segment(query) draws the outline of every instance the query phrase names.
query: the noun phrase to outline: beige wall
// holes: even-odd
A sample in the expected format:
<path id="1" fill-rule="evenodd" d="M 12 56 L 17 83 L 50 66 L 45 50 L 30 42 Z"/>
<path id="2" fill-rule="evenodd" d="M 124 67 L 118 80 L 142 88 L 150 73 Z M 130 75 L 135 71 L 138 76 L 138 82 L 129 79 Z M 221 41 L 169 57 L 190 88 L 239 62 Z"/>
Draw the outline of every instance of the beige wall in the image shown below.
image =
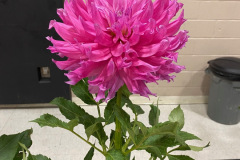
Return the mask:
<path id="1" fill-rule="evenodd" d="M 189 31 L 190 38 L 189 41 L 184 49 L 180 51 L 178 63 L 186 66 L 186 70 L 181 73 L 176 75 L 175 82 L 171 83 L 163 82 L 159 82 L 158 87 L 154 84 L 149 84 L 150 90 L 156 93 L 160 96 L 200 96 L 208 94 L 209 80 L 208 76 L 203 71 L 208 67 L 207 62 L 212 59 L 223 56 L 235 56 L 240 57 L 240 0 L 178 0 L 183 3 L 184 3 L 185 17 L 188 21 L 183 25 L 182 29 L 185 29 Z"/>

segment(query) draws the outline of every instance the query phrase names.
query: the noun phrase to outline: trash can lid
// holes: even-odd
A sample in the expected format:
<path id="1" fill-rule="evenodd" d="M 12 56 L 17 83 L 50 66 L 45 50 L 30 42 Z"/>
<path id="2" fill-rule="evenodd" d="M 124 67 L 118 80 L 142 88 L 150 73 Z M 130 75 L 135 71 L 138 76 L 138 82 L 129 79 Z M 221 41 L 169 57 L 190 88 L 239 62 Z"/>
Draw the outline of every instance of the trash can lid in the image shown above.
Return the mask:
<path id="1" fill-rule="evenodd" d="M 216 75 L 229 80 L 240 80 L 240 58 L 232 57 L 221 57 L 223 58 L 218 58 L 214 60 L 209 61 L 209 69 Z"/>

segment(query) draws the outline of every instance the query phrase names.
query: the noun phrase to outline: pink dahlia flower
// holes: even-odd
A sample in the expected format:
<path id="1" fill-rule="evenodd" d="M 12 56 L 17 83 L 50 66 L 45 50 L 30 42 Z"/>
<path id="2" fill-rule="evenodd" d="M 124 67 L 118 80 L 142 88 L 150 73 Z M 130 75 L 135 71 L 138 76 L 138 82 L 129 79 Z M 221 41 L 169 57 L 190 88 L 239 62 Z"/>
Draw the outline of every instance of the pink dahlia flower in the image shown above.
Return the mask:
<path id="1" fill-rule="evenodd" d="M 96 101 L 103 99 L 108 100 L 114 97 L 119 88 L 125 84 L 128 88 L 130 92 L 147 97 L 154 94 L 150 92 L 146 84 L 152 82 L 157 83 L 157 80 L 165 80 L 170 81 L 175 77 L 169 74 L 179 72 L 185 67 L 176 65 L 178 54 L 177 50 L 183 48 L 188 39 L 187 31 L 179 31 L 181 25 L 185 22 L 183 9 L 178 19 L 171 20 L 184 5 L 176 0 L 157 0 L 153 2 L 150 0 L 65 0 L 64 9 L 58 9 L 57 12 L 63 22 L 57 22 L 53 19 L 50 23 L 50 28 L 54 27 L 63 40 L 56 40 L 51 37 L 47 37 L 54 45 L 49 47 L 52 53 L 58 53 L 62 57 L 67 57 L 66 61 L 54 61 L 59 69 L 69 71 L 66 75 L 69 79 L 69 84 L 74 85 L 82 79 L 88 77 L 89 79 L 89 91 L 93 94 L 97 93 Z M 108 97 L 105 97 L 105 91 L 109 91 Z"/>

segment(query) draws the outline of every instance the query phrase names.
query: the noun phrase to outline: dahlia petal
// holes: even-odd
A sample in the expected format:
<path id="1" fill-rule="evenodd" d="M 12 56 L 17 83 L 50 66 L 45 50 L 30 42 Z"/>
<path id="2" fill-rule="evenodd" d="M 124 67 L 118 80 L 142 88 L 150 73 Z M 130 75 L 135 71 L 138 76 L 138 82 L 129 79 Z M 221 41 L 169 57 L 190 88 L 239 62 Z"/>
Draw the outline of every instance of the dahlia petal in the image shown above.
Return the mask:
<path id="1" fill-rule="evenodd" d="M 111 54 L 110 49 L 106 48 L 104 49 L 98 50 L 94 50 L 90 52 L 88 56 L 89 60 L 93 61 L 94 62 L 98 62 L 107 60 L 111 58 Z"/>
<path id="2" fill-rule="evenodd" d="M 175 15 L 176 17 L 176 13 L 183 7 L 183 4 L 181 3 L 179 3 L 175 0 L 170 3 L 173 3 L 169 6 L 168 11 L 169 9 L 169 19 L 172 19 Z"/>
<path id="3" fill-rule="evenodd" d="M 150 20 L 153 15 L 153 7 L 154 9 L 153 4 L 151 0 L 148 0 L 145 5 L 143 9 L 143 12 L 142 12 L 140 21 L 144 23 L 148 22 Z"/>
<path id="4" fill-rule="evenodd" d="M 178 53 L 176 52 L 167 52 L 166 55 L 167 53 L 166 58 L 168 58 L 174 61 L 175 62 L 177 62 L 178 57 Z"/>
<path id="5" fill-rule="evenodd" d="M 140 14 L 142 11 L 142 9 L 149 0 L 143 0 L 141 1 L 137 0 L 133 0 L 135 1 L 132 1 L 132 9 L 133 17 L 136 15 L 140 15 Z"/>
<path id="6" fill-rule="evenodd" d="M 52 29 L 50 28 L 54 27 L 56 31 L 61 37 L 62 38 L 64 38 L 62 39 L 66 41 L 73 42 L 74 44 L 75 39 L 73 39 L 78 37 L 78 36 L 75 31 L 73 27 L 73 26 L 68 25 L 61 23 L 51 20 L 53 21 L 50 21 L 49 29 Z"/>
<path id="7" fill-rule="evenodd" d="M 169 18 L 169 11 L 167 10 L 165 10 L 162 14 L 160 18 L 156 20 L 156 24 L 159 25 L 164 25 L 164 26 L 169 24 L 170 19 Z"/>
<path id="8" fill-rule="evenodd" d="M 91 35 L 96 36 L 96 34 L 94 24 L 88 21 L 84 21 L 82 17 L 79 17 L 79 21 L 80 20 L 85 31 Z"/>
<path id="9" fill-rule="evenodd" d="M 153 4 L 154 9 L 153 18 L 157 20 L 158 18 L 159 20 L 163 12 L 169 5 L 169 0 L 156 0 Z"/>
<path id="10" fill-rule="evenodd" d="M 169 50 L 174 51 L 176 51 L 183 48 L 184 47 L 186 42 L 188 41 L 188 37 L 190 37 L 186 34 L 189 32 L 185 31 L 181 31 L 174 37 L 170 38 L 170 43 Z"/>
<path id="11" fill-rule="evenodd" d="M 76 7 L 75 6 L 79 9 L 82 9 L 87 12 L 87 7 L 85 3 L 84 4 L 84 0 L 73 0 L 72 3 L 72 7 Z"/>
<path id="12" fill-rule="evenodd" d="M 98 86 L 94 86 L 90 85 L 89 84 L 88 89 L 91 94 L 95 94 L 98 93 L 99 89 L 99 87 Z"/>
<path id="13" fill-rule="evenodd" d="M 161 43 L 157 44 L 154 44 L 146 46 L 139 46 L 136 48 L 135 49 L 138 53 L 140 57 L 148 57 L 153 55 L 157 53 L 160 49 L 161 45 L 164 45 Z"/>
<path id="14" fill-rule="evenodd" d="M 114 57 L 118 57 L 118 56 L 122 55 L 122 54 L 124 50 L 124 46 L 121 42 L 120 44 L 118 44 L 112 47 L 111 49 L 111 53 Z"/>
<path id="15" fill-rule="evenodd" d="M 128 4 L 127 5 L 127 0 L 113 0 L 113 10 L 117 12 L 122 11 L 120 10 L 125 10 L 126 9 Z"/>
<path id="16" fill-rule="evenodd" d="M 176 64 L 178 56 L 178 50 L 184 47 L 188 39 L 187 31 L 182 31 L 178 32 L 181 26 L 184 22 L 184 10 L 176 20 L 171 22 L 171 20 L 184 5 L 176 0 L 155 0 L 155 2 L 148 0 L 71 0 L 64 2 L 64 9 L 58 9 L 57 13 L 64 23 L 57 22 L 53 19 L 50 23 L 49 28 L 54 28 L 63 40 L 55 40 L 50 37 L 46 38 L 54 44 L 47 48 L 53 53 L 58 53 L 59 57 L 64 57 L 68 60 L 60 61 L 53 61 L 59 69 L 69 71 L 66 75 L 69 80 L 67 83 L 73 85 L 82 79 L 88 77 L 89 81 L 89 91 L 93 94 L 97 94 L 96 101 L 103 99 L 107 101 L 113 98 L 118 89 L 125 84 L 128 88 L 130 92 L 146 97 L 156 94 L 151 93 L 146 84 L 152 82 L 157 83 L 157 80 L 165 80 L 169 81 L 173 80 L 175 76 L 169 74 L 178 73 L 185 68 Z M 108 96 L 104 97 L 107 90 Z"/>
<path id="17" fill-rule="evenodd" d="M 75 60 L 69 59 L 65 61 L 57 61 L 53 59 L 52 61 L 56 64 L 59 69 L 64 70 L 74 70 L 81 66 L 80 62 L 79 60 Z"/>
<path id="18" fill-rule="evenodd" d="M 168 36 L 175 35 L 178 31 L 183 23 L 186 21 L 183 17 L 184 17 L 184 11 L 183 9 L 178 19 L 174 21 L 167 26 L 167 33 L 166 35 Z"/>
<path id="19" fill-rule="evenodd" d="M 70 72 L 67 74 L 64 75 L 67 76 L 69 80 L 69 81 L 66 82 L 67 84 L 74 85 L 78 83 L 82 78 L 79 77 L 78 74 L 77 74 L 73 72 Z"/>
<path id="20" fill-rule="evenodd" d="M 61 53 L 62 56 L 64 56 L 74 59 L 85 59 L 86 57 L 86 56 L 80 49 L 78 45 L 69 43 L 64 41 L 54 40 L 53 38 L 49 37 L 47 37 L 48 40 L 52 42 L 53 46 L 50 46 L 48 49 L 53 53 L 57 53 L 57 52 Z"/>
<path id="21" fill-rule="evenodd" d="M 156 28 L 156 32 L 157 31 L 154 37 L 153 38 L 151 43 L 156 43 L 161 42 L 164 37 L 166 37 L 167 30 L 165 26 L 161 25 L 160 26 Z"/>
<path id="22" fill-rule="evenodd" d="M 133 66 L 137 67 L 136 66 L 140 69 L 141 67 L 142 71 L 143 72 L 145 73 L 150 72 L 154 72 L 158 70 L 159 70 L 159 66 L 154 66 L 141 60 L 136 60 L 138 61 L 134 61 L 132 65 Z"/>
<path id="23" fill-rule="evenodd" d="M 95 25 L 96 33 L 96 35 L 95 42 L 100 44 L 104 46 L 108 46 L 108 47 L 113 45 L 113 41 L 110 35 L 109 35 L 103 31 L 102 31 L 98 25 Z"/>
<path id="24" fill-rule="evenodd" d="M 97 102 L 101 101 L 100 100 L 105 98 L 105 91 L 103 90 L 99 90 L 97 94 L 97 98 L 96 96 L 95 100 Z"/>
<path id="25" fill-rule="evenodd" d="M 57 13 L 58 15 L 62 20 L 65 24 L 71 25 L 72 24 L 71 21 L 70 21 L 68 16 L 67 15 L 67 14 L 64 9 L 57 9 Z M 50 28 L 51 28 L 51 27 L 50 26 Z"/>
<path id="26" fill-rule="evenodd" d="M 103 12 L 105 11 L 99 7 L 98 7 L 93 3 L 92 2 L 91 9 L 92 13 L 92 17 L 94 17 L 93 20 L 94 24 L 97 24 L 101 30 L 106 31 L 106 29 L 108 26 L 108 22 Z"/>
<path id="27" fill-rule="evenodd" d="M 115 77 L 112 82 L 115 82 L 111 85 L 110 90 L 106 99 L 106 100 L 110 100 L 110 99 L 114 98 L 115 94 L 119 89 L 121 87 L 125 84 L 124 83 L 119 76 L 115 76 Z"/>
<path id="28" fill-rule="evenodd" d="M 129 40 L 129 42 L 131 45 L 132 46 L 136 45 L 139 41 L 140 39 L 140 35 L 138 34 L 133 33 Z"/>
<path id="29" fill-rule="evenodd" d="M 149 98 L 148 94 L 149 95 L 157 96 L 155 95 L 157 94 L 154 94 L 151 92 L 143 81 L 138 81 L 139 90 L 139 94 L 142 96 Z"/>
<path id="30" fill-rule="evenodd" d="M 74 0 L 70 0 L 72 1 L 64 1 L 64 9 L 69 18 L 73 17 L 76 18 L 77 18 L 74 12 L 75 12 L 73 8 L 72 9 L 72 4 Z"/>
<path id="31" fill-rule="evenodd" d="M 112 78 L 113 76 L 114 78 L 115 72 L 115 66 L 112 60 L 111 59 L 108 63 L 100 73 L 94 80 L 89 81 L 89 84 L 94 85 L 100 85 L 98 86 L 103 87 L 102 89 L 104 88 L 105 90 L 106 86 L 105 85 L 99 86 L 102 84 L 107 81 L 111 80 Z"/>

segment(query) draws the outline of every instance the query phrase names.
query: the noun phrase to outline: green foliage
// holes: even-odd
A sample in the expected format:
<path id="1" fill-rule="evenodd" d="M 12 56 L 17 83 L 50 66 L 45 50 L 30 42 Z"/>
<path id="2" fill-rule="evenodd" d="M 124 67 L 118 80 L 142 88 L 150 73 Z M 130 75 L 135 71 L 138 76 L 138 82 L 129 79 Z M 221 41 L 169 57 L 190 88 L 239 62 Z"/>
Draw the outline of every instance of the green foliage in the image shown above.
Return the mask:
<path id="1" fill-rule="evenodd" d="M 20 145 L 19 147 L 19 142 L 24 144 L 28 147 L 29 147 L 33 144 L 32 143 L 30 136 L 32 133 L 32 129 L 30 129 L 23 132 L 17 134 L 9 135 L 2 135 L 0 138 L 0 160 L 7 160 L 20 159 L 17 157 L 23 157 L 18 155 L 21 150 L 22 152 Z"/>
<path id="2" fill-rule="evenodd" d="M 119 150 L 117 150 L 113 149 L 109 151 L 106 156 L 106 160 L 126 160 L 130 159 L 126 156 Z"/>
<path id="3" fill-rule="evenodd" d="M 23 151 L 23 160 L 51 160 L 51 159 L 47 157 L 40 154 L 38 155 L 32 155 L 28 149 L 25 145 L 26 144 L 23 144 L 19 142 L 19 145 L 22 147 Z M 25 151 L 28 152 L 28 157 L 26 157 Z"/>
<path id="4" fill-rule="evenodd" d="M 95 149 L 102 153 L 106 158 L 106 160 L 135 160 L 135 157 L 130 159 L 131 152 L 135 150 L 144 150 L 149 153 L 151 156 L 150 160 L 164 159 L 167 157 L 171 160 L 189 160 L 193 159 L 184 155 L 172 155 L 171 153 L 175 151 L 186 151 L 190 150 L 195 151 L 200 151 L 209 146 L 209 144 L 203 147 L 193 146 L 187 144 L 187 141 L 192 140 L 202 140 L 189 132 L 182 131 L 184 124 L 184 114 L 182 110 L 179 106 L 172 110 L 169 116 L 168 121 L 164 122 L 159 122 L 160 110 L 157 105 L 150 105 L 151 109 L 149 113 L 149 119 L 150 128 L 138 120 L 139 115 L 144 114 L 144 110 L 139 105 L 133 104 L 129 97 L 131 94 L 125 85 L 118 92 L 116 97 L 110 100 L 104 110 L 104 117 L 101 117 L 101 114 L 99 110 L 99 103 L 95 102 L 92 95 L 88 91 L 88 85 L 86 80 L 82 80 L 76 85 L 71 87 L 74 93 L 87 104 L 97 105 L 99 113 L 97 118 L 89 114 L 82 108 L 78 105 L 70 101 L 63 98 L 55 98 L 51 103 L 56 105 L 59 107 L 60 111 L 66 118 L 70 120 L 68 123 L 60 120 L 52 115 L 46 114 L 33 121 L 37 123 L 41 126 L 58 127 L 66 129 L 72 132 L 91 146 L 91 147 L 84 159 L 85 160 L 92 160 Z M 120 127 L 115 127 L 118 132 L 111 130 L 109 148 L 105 144 L 108 137 L 104 131 L 104 127 L 114 122 Z M 84 125 L 86 136 L 87 134 L 87 139 L 85 139 L 79 135 L 74 131 L 74 127 L 79 124 Z M 91 136 L 95 137 L 99 142 L 103 149 L 96 148 L 98 147 L 88 141 Z M 134 115 L 133 120 L 125 110 L 126 107 L 130 108 Z M 121 128 L 121 134 L 119 131 Z"/>
<path id="5" fill-rule="evenodd" d="M 184 114 L 181 108 L 180 109 L 180 104 L 178 107 L 173 110 L 172 111 L 169 116 L 169 121 L 174 122 L 178 122 L 180 130 L 181 129 L 182 129 L 184 125 Z"/>
<path id="6" fill-rule="evenodd" d="M 116 98 L 114 98 L 110 100 L 105 108 L 104 113 L 104 117 L 106 121 L 106 124 L 110 124 L 114 122 L 115 119 L 114 108 L 116 105 Z"/>
<path id="7" fill-rule="evenodd" d="M 195 160 L 191 158 L 191 157 L 183 155 L 168 155 L 169 160 Z"/>
<path id="8" fill-rule="evenodd" d="M 67 119 L 71 120 L 78 119 L 79 124 L 80 124 L 84 125 L 85 129 L 86 129 L 93 125 L 97 125 L 95 127 L 93 126 L 94 131 L 92 135 L 98 139 L 101 145 L 104 145 L 108 137 L 107 136 L 103 128 L 103 125 L 97 121 L 100 119 L 96 118 L 89 114 L 85 112 L 86 111 L 79 106 L 71 101 L 67 100 L 63 98 L 56 98 L 50 103 L 55 104 L 59 107 L 59 108 L 61 112 Z M 89 134 L 90 132 L 88 128 L 88 130 L 88 136 L 90 136 Z"/>
<path id="9" fill-rule="evenodd" d="M 189 145 L 189 146 L 192 151 L 196 151 L 197 152 L 201 151 L 205 148 L 210 146 L 210 141 L 206 146 L 202 147 L 195 146 Z"/>
<path id="10" fill-rule="evenodd" d="M 49 114 L 45 114 L 41 116 L 39 116 L 41 117 L 30 122 L 35 122 L 39 124 L 42 127 L 46 126 L 51 127 L 58 127 L 72 131 L 73 131 L 73 128 L 78 125 L 78 120 L 76 119 L 72 120 L 68 123 L 64 122 L 60 120 L 54 116 Z"/>
<path id="11" fill-rule="evenodd" d="M 183 131 L 179 131 L 178 134 L 184 141 L 191 140 L 202 140 L 200 138 L 190 133 Z"/>
<path id="12" fill-rule="evenodd" d="M 149 113 L 149 124 L 153 126 L 157 124 L 158 124 L 159 121 L 160 111 L 158 107 L 159 106 L 154 106 L 153 104 L 149 106 L 151 107 L 151 109 Z"/>
<path id="13" fill-rule="evenodd" d="M 0 138 L 0 160 L 50 160 L 50 159 L 42 155 L 32 155 L 28 149 L 32 145 L 32 141 L 30 137 L 33 131 L 30 129 L 20 133 L 11 135 L 2 135 Z M 28 154 L 25 153 L 28 152 Z"/>
<path id="14" fill-rule="evenodd" d="M 122 91 L 122 95 L 129 98 L 131 94 L 132 96 L 132 94 L 128 89 L 126 85 L 124 84 L 122 88 L 121 87 Z"/>
<path id="15" fill-rule="evenodd" d="M 91 105 L 97 105 L 97 103 L 94 99 L 92 95 L 89 91 L 88 88 L 88 84 L 86 79 L 86 81 L 82 80 L 80 81 L 75 85 L 71 86 L 71 88 L 74 94 L 79 98 L 85 103 Z"/>
<path id="16" fill-rule="evenodd" d="M 85 160 L 92 160 L 94 153 L 94 149 L 95 148 L 91 147 L 84 159 Z"/>
<path id="17" fill-rule="evenodd" d="M 106 120 L 102 118 L 97 118 L 95 121 L 95 123 L 87 128 L 86 128 L 85 132 L 88 138 L 89 139 L 91 135 L 92 135 L 96 132 L 102 128 L 100 128 L 101 126 L 101 122 L 104 122 Z"/>
<path id="18" fill-rule="evenodd" d="M 144 112 L 142 108 L 138 105 L 132 103 L 132 102 L 129 98 L 129 97 L 122 96 L 124 97 L 122 97 L 123 101 L 127 104 L 126 106 L 130 108 L 135 115 L 137 116 L 141 114 L 144 114 Z"/>
<path id="19" fill-rule="evenodd" d="M 118 107 L 115 107 L 114 109 L 114 113 L 116 117 L 120 122 L 123 127 L 127 130 L 130 137 L 133 142 L 135 142 L 135 141 L 134 130 L 133 132 L 132 127 L 130 122 L 130 118 L 129 114 L 125 112 L 122 108 Z"/>

